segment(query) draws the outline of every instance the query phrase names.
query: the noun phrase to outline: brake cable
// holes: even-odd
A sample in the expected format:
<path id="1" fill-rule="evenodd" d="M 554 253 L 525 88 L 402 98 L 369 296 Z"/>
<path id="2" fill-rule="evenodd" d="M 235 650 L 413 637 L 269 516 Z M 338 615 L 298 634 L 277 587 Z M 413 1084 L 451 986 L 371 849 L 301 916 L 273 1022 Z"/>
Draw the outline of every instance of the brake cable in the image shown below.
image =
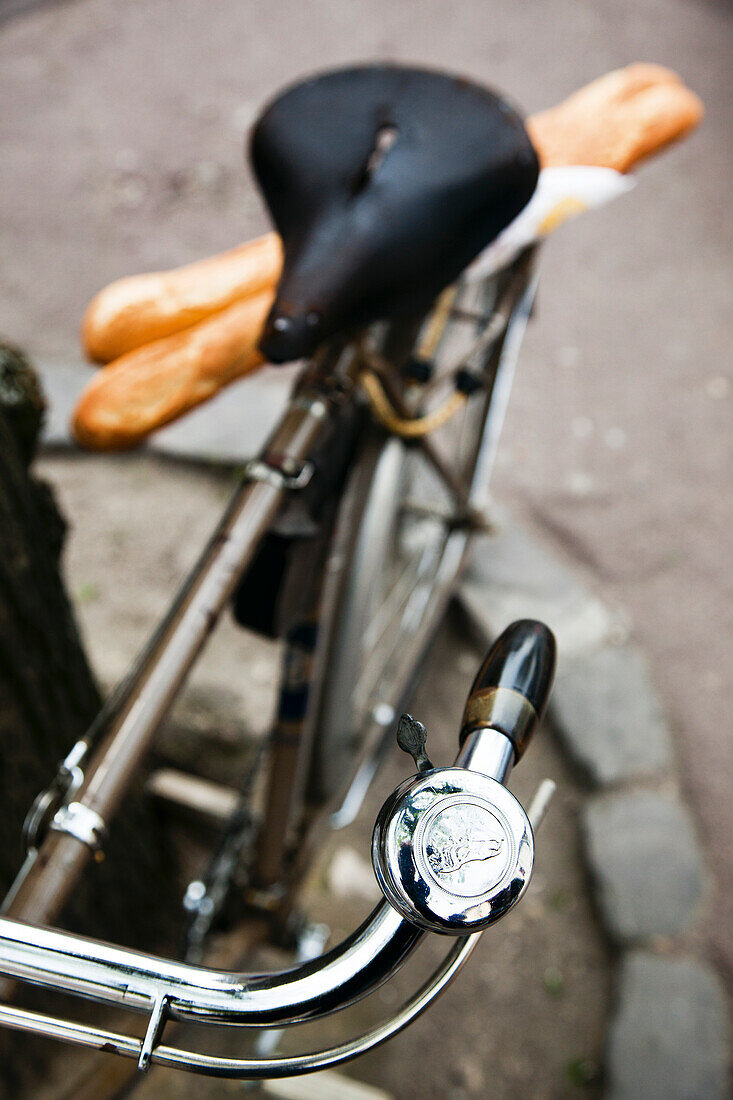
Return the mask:
<path id="1" fill-rule="evenodd" d="M 402 415 L 389 396 L 382 381 L 394 367 L 375 350 L 362 343 L 358 350 L 363 367 L 359 375 L 359 381 L 375 419 L 391 433 L 407 440 L 421 439 L 447 423 L 465 404 L 468 397 L 483 385 L 481 376 L 469 368 L 470 362 L 503 335 L 509 323 L 511 310 L 506 307 L 513 288 L 513 279 L 497 302 L 487 323 L 466 352 L 461 355 L 443 377 L 443 383 L 452 380 L 455 388 L 441 405 L 425 415 L 412 417 Z M 435 353 L 450 315 L 454 312 L 459 287 L 453 284 L 441 294 L 427 323 L 424 336 L 415 354 L 416 359 L 429 361 Z"/>
<path id="2" fill-rule="evenodd" d="M 387 396 L 381 381 L 373 369 L 365 368 L 358 378 L 368 400 L 373 416 L 392 434 L 397 435 L 404 439 L 419 439 L 429 434 L 449 421 L 465 404 L 468 395 L 456 389 L 441 406 L 424 416 L 412 418 L 401 417 Z"/>

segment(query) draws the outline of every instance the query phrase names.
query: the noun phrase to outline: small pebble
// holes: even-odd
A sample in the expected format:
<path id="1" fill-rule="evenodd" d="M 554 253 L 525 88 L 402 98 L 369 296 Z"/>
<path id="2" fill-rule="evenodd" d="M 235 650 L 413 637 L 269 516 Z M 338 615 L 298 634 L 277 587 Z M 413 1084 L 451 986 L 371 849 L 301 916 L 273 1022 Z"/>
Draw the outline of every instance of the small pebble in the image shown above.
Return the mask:
<path id="1" fill-rule="evenodd" d="M 586 439 L 592 435 L 594 428 L 594 423 L 591 418 L 584 416 L 574 417 L 571 426 L 573 435 L 578 439 Z"/>
<path id="2" fill-rule="evenodd" d="M 582 471 L 574 471 L 567 477 L 567 485 L 570 492 L 574 495 L 580 497 L 588 496 L 592 491 L 594 487 L 593 479 L 586 473 Z"/>
<path id="3" fill-rule="evenodd" d="M 477 662 L 474 654 L 463 652 L 458 657 L 456 664 L 457 670 L 462 674 L 469 675 L 477 673 Z"/>
<path id="4" fill-rule="evenodd" d="M 328 871 L 328 884 L 330 892 L 337 897 L 361 898 L 371 901 L 376 899 L 380 894 L 371 864 L 353 848 L 343 846 L 335 852 Z"/>
<path id="5" fill-rule="evenodd" d="M 729 378 L 723 375 L 720 375 L 709 378 L 706 383 L 706 391 L 709 397 L 716 400 L 724 399 L 728 396 L 731 390 L 731 382 Z"/>
<path id="6" fill-rule="evenodd" d="M 197 163 L 194 168 L 194 177 L 197 184 L 202 188 L 206 189 L 218 186 L 222 181 L 224 174 L 224 168 L 215 162 L 209 161 L 203 161 Z"/>
<path id="7" fill-rule="evenodd" d="M 389 1008 L 396 1004 L 398 997 L 396 989 L 388 983 L 386 984 L 379 990 L 378 995 L 380 1002 Z"/>
<path id="8" fill-rule="evenodd" d="M 138 169 L 139 165 L 139 158 L 138 153 L 133 149 L 128 147 L 124 147 L 117 150 L 114 155 L 114 163 L 116 168 L 122 172 L 132 172 Z"/>
<path id="9" fill-rule="evenodd" d="M 551 997 L 560 997 L 564 991 L 564 980 L 561 972 L 557 967 L 551 966 L 544 969 L 542 981 L 545 990 Z"/>
<path id="10" fill-rule="evenodd" d="M 217 121 L 220 115 L 220 106 L 218 102 L 213 100 L 202 100 L 192 106 L 192 112 L 195 116 L 203 121 L 207 121 L 212 122 Z"/>
<path id="11" fill-rule="evenodd" d="M 234 130 L 238 132 L 243 132 L 248 130 L 254 121 L 258 110 L 252 102 L 245 102 L 237 107 L 231 115 L 231 124 Z"/>
<path id="12" fill-rule="evenodd" d="M 119 204 L 129 209 L 134 209 L 140 206 L 143 200 L 145 193 L 142 183 L 134 179 L 129 179 L 120 184 L 116 189 L 116 197 Z"/>
<path id="13" fill-rule="evenodd" d="M 613 427 L 604 432 L 604 443 L 611 449 L 617 450 L 621 449 L 625 446 L 627 439 L 626 432 L 621 427 Z"/>
<path id="14" fill-rule="evenodd" d="M 561 368 L 572 369 L 578 365 L 580 358 L 580 349 L 574 346 L 564 346 L 557 349 L 556 354 L 556 362 Z"/>

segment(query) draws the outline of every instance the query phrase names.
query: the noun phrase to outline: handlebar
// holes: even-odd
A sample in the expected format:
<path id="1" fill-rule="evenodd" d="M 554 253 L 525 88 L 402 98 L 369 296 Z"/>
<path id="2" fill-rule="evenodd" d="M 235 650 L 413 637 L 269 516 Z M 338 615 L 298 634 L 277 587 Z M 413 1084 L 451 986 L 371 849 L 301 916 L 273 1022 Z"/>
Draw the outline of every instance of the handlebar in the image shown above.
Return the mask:
<path id="1" fill-rule="evenodd" d="M 149 1013 L 148 1031 L 143 1041 L 16 1008 L 0 1007 L 0 1023 L 135 1057 L 142 1070 L 152 1061 L 209 1074 L 244 1077 L 290 1075 L 342 1062 L 386 1040 L 422 1012 L 469 956 L 479 932 L 507 912 L 525 891 L 531 873 L 534 849 L 532 829 L 523 808 L 502 784 L 545 707 L 554 665 L 554 639 L 543 624 L 522 622 L 509 627 L 491 649 L 469 695 L 462 747 L 453 768 L 433 768 L 424 754 L 424 728 L 420 771 L 398 787 L 380 812 L 372 841 L 375 871 L 386 897 L 357 931 L 325 955 L 293 969 L 269 975 L 234 974 L 171 961 L 8 918 L 0 918 L 0 974 Z M 338 1048 L 293 1058 L 221 1059 L 160 1045 L 166 1019 L 251 1025 L 291 1024 L 327 1015 L 362 998 L 387 980 L 422 939 L 426 929 L 461 937 L 430 981 L 387 1023 Z M 529 718 L 517 703 L 518 727 L 508 725 L 509 707 L 490 703 L 491 691 L 515 694 L 533 713 Z"/>

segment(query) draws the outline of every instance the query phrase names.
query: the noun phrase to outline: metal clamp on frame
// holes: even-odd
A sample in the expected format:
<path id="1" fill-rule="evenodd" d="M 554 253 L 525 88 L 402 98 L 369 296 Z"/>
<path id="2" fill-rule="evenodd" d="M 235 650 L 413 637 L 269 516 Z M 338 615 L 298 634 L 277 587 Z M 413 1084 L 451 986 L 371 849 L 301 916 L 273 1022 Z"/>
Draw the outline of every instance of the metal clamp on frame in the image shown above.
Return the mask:
<path id="1" fill-rule="evenodd" d="M 287 456 L 277 455 L 269 455 L 263 459 L 254 459 L 247 462 L 243 470 L 243 480 L 248 481 L 254 481 L 263 482 L 277 489 L 299 490 L 304 488 L 310 483 L 314 470 L 313 464 L 306 460 L 296 460 Z"/>
<path id="2" fill-rule="evenodd" d="M 50 830 L 65 833 L 75 838 L 88 846 L 96 855 L 101 852 L 107 837 L 107 827 L 102 817 L 95 811 L 79 802 L 72 802 L 59 808 L 50 825 Z"/>
<path id="3" fill-rule="evenodd" d="M 23 839 L 26 853 L 36 849 L 42 841 L 52 819 L 61 806 L 69 802 L 80 788 L 84 780 L 84 774 L 82 766 L 88 750 L 88 743 L 84 740 L 79 740 L 72 748 L 63 761 L 59 764 L 57 773 L 49 786 L 36 797 L 27 814 L 23 827 Z"/>

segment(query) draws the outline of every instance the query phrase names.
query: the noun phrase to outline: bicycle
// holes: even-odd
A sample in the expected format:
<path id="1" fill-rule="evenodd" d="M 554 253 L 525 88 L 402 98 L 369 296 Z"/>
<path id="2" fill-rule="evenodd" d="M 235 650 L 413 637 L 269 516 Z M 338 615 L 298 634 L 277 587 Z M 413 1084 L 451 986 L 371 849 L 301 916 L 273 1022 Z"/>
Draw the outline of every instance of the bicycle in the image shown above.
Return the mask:
<path id="1" fill-rule="evenodd" d="M 554 641 L 546 626 L 528 621 L 511 625 L 490 651 L 468 696 L 455 766 L 435 769 L 426 754 L 424 727 L 403 713 L 424 656 L 455 588 L 473 533 L 487 529 L 488 486 L 515 362 L 534 299 L 536 248 L 529 246 L 490 275 L 465 270 L 478 252 L 516 217 L 534 191 L 539 166 L 528 136 L 509 104 L 472 85 L 418 70 L 368 66 L 304 83 L 272 104 L 254 136 L 259 177 L 290 252 L 261 345 L 272 362 L 307 358 L 290 402 L 259 458 L 248 463 L 222 520 L 152 639 L 28 815 L 28 857 L 0 916 L 0 974 L 148 1014 L 144 1039 L 3 1004 L 0 1024 L 133 1058 L 141 1071 L 156 1063 L 214 1075 L 248 1078 L 288 1076 L 340 1064 L 397 1034 L 428 1006 L 468 958 L 481 932 L 510 910 L 527 889 L 534 855 L 534 833 L 549 795 L 545 787 L 528 815 L 504 785 L 544 712 L 554 672 Z M 190 916 L 184 962 L 173 962 L 49 929 L 87 862 L 103 849 L 107 827 L 166 712 L 223 609 L 234 599 L 239 621 L 284 639 L 283 675 L 273 733 L 257 757 L 205 878 L 191 883 L 184 904 Z M 386 800 L 375 827 L 371 858 L 385 898 L 362 926 L 339 946 L 279 975 L 255 976 L 200 967 L 208 933 L 218 922 L 245 923 L 258 934 L 298 943 L 297 893 L 323 829 L 353 821 L 397 726 L 399 746 L 412 755 L 417 771 Z M 317 1018 L 350 1004 L 387 981 L 428 931 L 458 937 L 434 975 L 388 1022 L 347 1043 L 297 1056 L 223 1058 L 163 1044 L 168 1020 L 272 1027 Z M 370 154 L 354 177 L 352 148 L 326 161 L 337 182 L 315 176 L 298 135 L 313 106 L 328 138 L 337 104 L 358 122 L 371 109 Z M 363 195 L 404 145 L 425 175 L 397 176 L 346 248 L 332 249 L 352 215 L 340 220 L 341 193 Z M 463 162 L 453 177 L 430 144 L 458 111 L 464 124 Z M 259 817 L 250 797 L 266 763 L 267 784 Z M 490 129 L 500 153 L 478 150 L 473 137 Z M 427 117 L 435 123 L 425 147 L 410 132 Z M 389 234 L 413 256 L 407 264 Z"/>

